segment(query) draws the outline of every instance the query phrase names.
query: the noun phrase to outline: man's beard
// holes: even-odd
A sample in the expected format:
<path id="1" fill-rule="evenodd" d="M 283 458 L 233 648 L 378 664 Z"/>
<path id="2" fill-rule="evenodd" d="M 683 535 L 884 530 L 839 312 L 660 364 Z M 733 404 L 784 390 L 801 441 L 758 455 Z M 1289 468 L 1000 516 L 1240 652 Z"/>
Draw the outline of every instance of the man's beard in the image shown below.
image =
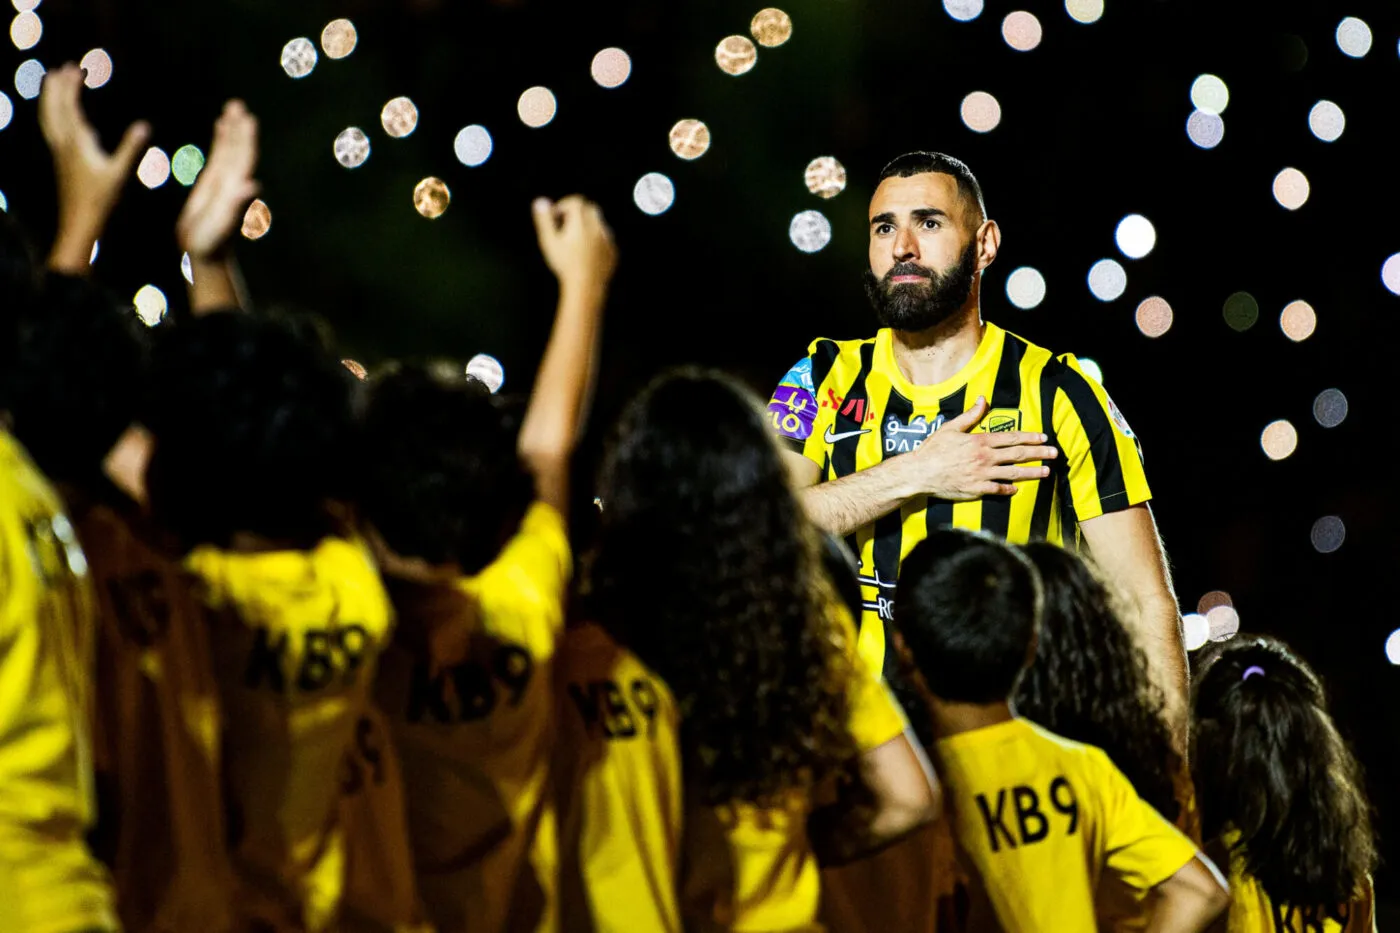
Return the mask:
<path id="1" fill-rule="evenodd" d="M 917 332 L 930 329 L 946 321 L 962 308 L 970 295 L 976 273 L 976 240 L 972 240 L 953 267 L 941 274 L 913 263 L 897 263 L 879 281 L 868 268 L 864 274 L 864 286 L 878 319 L 883 326 L 906 332 Z M 894 276 L 919 275 L 928 279 L 928 283 L 891 283 Z"/>

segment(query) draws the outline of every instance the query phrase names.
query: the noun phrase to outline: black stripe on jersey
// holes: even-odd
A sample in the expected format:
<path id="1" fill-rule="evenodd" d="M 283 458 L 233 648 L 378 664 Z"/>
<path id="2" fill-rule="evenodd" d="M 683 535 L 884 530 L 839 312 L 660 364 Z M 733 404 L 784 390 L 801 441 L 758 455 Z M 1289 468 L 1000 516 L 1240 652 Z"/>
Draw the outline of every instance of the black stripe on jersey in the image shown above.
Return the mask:
<path id="1" fill-rule="evenodd" d="M 812 379 L 815 392 L 820 392 L 839 354 L 839 346 L 832 340 L 822 339 L 817 342 L 815 348 L 810 355 L 812 363 Z"/>
<path id="2" fill-rule="evenodd" d="M 926 513 L 927 532 L 931 533 L 937 529 L 951 525 L 953 521 L 953 501 L 930 497 Z M 966 385 L 940 401 L 940 414 L 946 420 L 959 416 L 964 412 L 966 405 Z"/>
<path id="3" fill-rule="evenodd" d="M 1029 541 L 1043 541 L 1047 538 L 1056 488 L 1062 476 L 1067 476 L 1067 462 L 1063 449 L 1057 457 L 1049 462 L 1050 475 L 1039 483 L 1032 514 L 1029 536 Z M 1056 364 L 1052 359 L 1042 369 L 1039 381 L 1039 401 L 1042 414 L 1042 431 L 1047 437 L 1047 445 L 1059 448 L 1053 424 L 1053 409 L 1057 388 L 1053 370 Z"/>
<path id="4" fill-rule="evenodd" d="M 891 584 L 897 581 L 902 549 L 902 517 L 900 508 L 896 507 L 893 511 L 878 519 L 875 524 L 872 552 L 874 575 L 880 583 Z M 887 419 L 907 425 L 914 414 L 913 403 L 891 388 L 877 425 L 881 433 L 881 462 L 885 461 L 898 454 L 891 454 L 884 443 L 883 425 Z M 892 651 L 894 624 L 881 613 L 886 639 L 883 673 L 888 676 L 897 663 L 897 652 Z M 878 595 L 883 598 L 886 594 L 882 591 Z"/>
<path id="5" fill-rule="evenodd" d="M 1025 341 L 1008 334 L 1004 338 L 1002 354 L 989 403 L 991 409 L 1019 409 L 1022 395 L 1020 365 L 1027 347 Z M 997 495 L 982 497 L 982 530 L 1003 540 L 1008 536 L 1011 505 L 1011 497 Z"/>
<path id="6" fill-rule="evenodd" d="M 845 412 L 856 410 L 863 414 L 869 407 L 867 380 L 873 366 L 874 341 L 861 345 L 861 367 L 855 380 L 847 390 L 842 406 L 836 413 L 834 433 L 851 435 L 830 445 L 831 478 L 848 476 L 856 472 L 856 451 L 862 424 Z M 852 406 L 851 400 L 861 400 L 863 404 Z M 823 382 L 829 370 L 829 365 L 823 374 Z M 814 356 L 814 374 L 816 361 Z"/>
<path id="7" fill-rule="evenodd" d="M 1091 453 L 1096 471 L 1097 492 L 1101 501 L 1126 501 L 1126 486 L 1116 442 L 1115 430 L 1106 411 L 1086 379 L 1069 365 L 1057 361 L 1056 369 L 1059 385 L 1065 392 L 1091 443 Z"/>

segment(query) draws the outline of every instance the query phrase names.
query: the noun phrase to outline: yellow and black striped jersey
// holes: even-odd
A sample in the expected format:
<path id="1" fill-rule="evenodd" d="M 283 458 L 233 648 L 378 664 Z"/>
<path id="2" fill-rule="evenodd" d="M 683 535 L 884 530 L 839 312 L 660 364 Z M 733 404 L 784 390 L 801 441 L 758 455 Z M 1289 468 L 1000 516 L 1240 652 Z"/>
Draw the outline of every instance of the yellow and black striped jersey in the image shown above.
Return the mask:
<path id="1" fill-rule="evenodd" d="M 899 509 L 856 531 L 849 542 L 860 559 L 865 612 L 860 635 L 860 652 L 873 661 L 884 657 L 884 625 L 892 619 L 896 583 L 902 559 L 934 528 L 952 526 L 984 531 L 1017 544 L 1039 539 L 1075 548 L 1079 543 L 1078 523 L 1150 500 L 1139 443 L 1122 414 L 1098 382 L 1086 375 L 1072 355 L 1057 356 L 989 322 L 973 358 L 954 377 L 935 385 L 915 385 L 905 377 L 894 358 L 892 330 L 882 328 L 872 339 L 840 341 L 819 338 L 781 380 L 767 407 L 775 431 L 784 443 L 820 467 L 822 481 L 839 479 L 916 449 L 946 421 L 963 413 L 983 395 L 991 407 L 976 432 L 1024 431 L 1044 433 L 1060 452 L 1047 479 L 1022 482 L 1017 494 L 956 503 L 923 495 L 906 501 Z"/>

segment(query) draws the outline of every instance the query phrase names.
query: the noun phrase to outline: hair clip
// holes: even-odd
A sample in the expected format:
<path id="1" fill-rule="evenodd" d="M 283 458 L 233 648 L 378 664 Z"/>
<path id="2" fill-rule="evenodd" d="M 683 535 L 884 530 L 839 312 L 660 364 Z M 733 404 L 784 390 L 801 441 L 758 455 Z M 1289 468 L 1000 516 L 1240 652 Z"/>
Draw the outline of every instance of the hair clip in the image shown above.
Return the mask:
<path id="1" fill-rule="evenodd" d="M 1264 676 L 1265 672 L 1263 668 L 1257 665 L 1246 668 L 1243 673 L 1242 680 L 1247 680 L 1252 676 Z"/>

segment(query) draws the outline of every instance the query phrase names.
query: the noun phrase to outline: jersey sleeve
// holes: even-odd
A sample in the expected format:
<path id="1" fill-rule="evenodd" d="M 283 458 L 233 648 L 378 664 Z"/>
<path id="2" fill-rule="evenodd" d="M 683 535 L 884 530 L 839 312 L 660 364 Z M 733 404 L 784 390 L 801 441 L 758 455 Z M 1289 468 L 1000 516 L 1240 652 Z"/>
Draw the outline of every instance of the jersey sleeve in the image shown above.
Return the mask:
<path id="1" fill-rule="evenodd" d="M 1060 356 L 1061 369 L 1052 404 L 1053 443 L 1059 447 L 1069 476 L 1070 492 L 1077 519 L 1084 521 L 1146 502 L 1151 498 L 1139 442 L 1128 423 L 1101 384 L 1084 373 L 1073 355 Z"/>
<path id="2" fill-rule="evenodd" d="M 557 626 L 562 626 L 563 616 L 562 608 L 572 574 L 572 558 L 565 519 L 559 511 L 547 503 L 537 501 L 528 510 L 517 534 L 509 543 L 490 571 L 501 579 L 524 581 L 544 600 L 559 607 L 559 612 L 549 614 Z"/>
<path id="3" fill-rule="evenodd" d="M 1133 888 L 1143 892 L 1168 880 L 1198 855 L 1196 846 L 1152 807 L 1140 798 L 1130 782 L 1101 750 L 1091 749 L 1093 780 L 1103 805 L 1103 827 L 1105 868 Z"/>
<path id="4" fill-rule="evenodd" d="M 796 453 L 805 453 L 807 439 L 812 435 L 818 414 L 817 389 L 814 383 L 812 357 L 808 355 L 796 362 L 782 378 L 774 391 L 767 408 L 767 412 L 774 432 L 782 444 Z"/>
<path id="5" fill-rule="evenodd" d="M 902 711 L 876 668 L 872 667 L 857 649 L 857 638 L 855 628 L 849 613 L 841 606 L 832 610 L 838 617 L 852 668 L 852 679 L 848 693 L 849 712 L 848 727 L 859 751 L 863 753 L 874 749 L 902 735 L 907 727 Z"/>

